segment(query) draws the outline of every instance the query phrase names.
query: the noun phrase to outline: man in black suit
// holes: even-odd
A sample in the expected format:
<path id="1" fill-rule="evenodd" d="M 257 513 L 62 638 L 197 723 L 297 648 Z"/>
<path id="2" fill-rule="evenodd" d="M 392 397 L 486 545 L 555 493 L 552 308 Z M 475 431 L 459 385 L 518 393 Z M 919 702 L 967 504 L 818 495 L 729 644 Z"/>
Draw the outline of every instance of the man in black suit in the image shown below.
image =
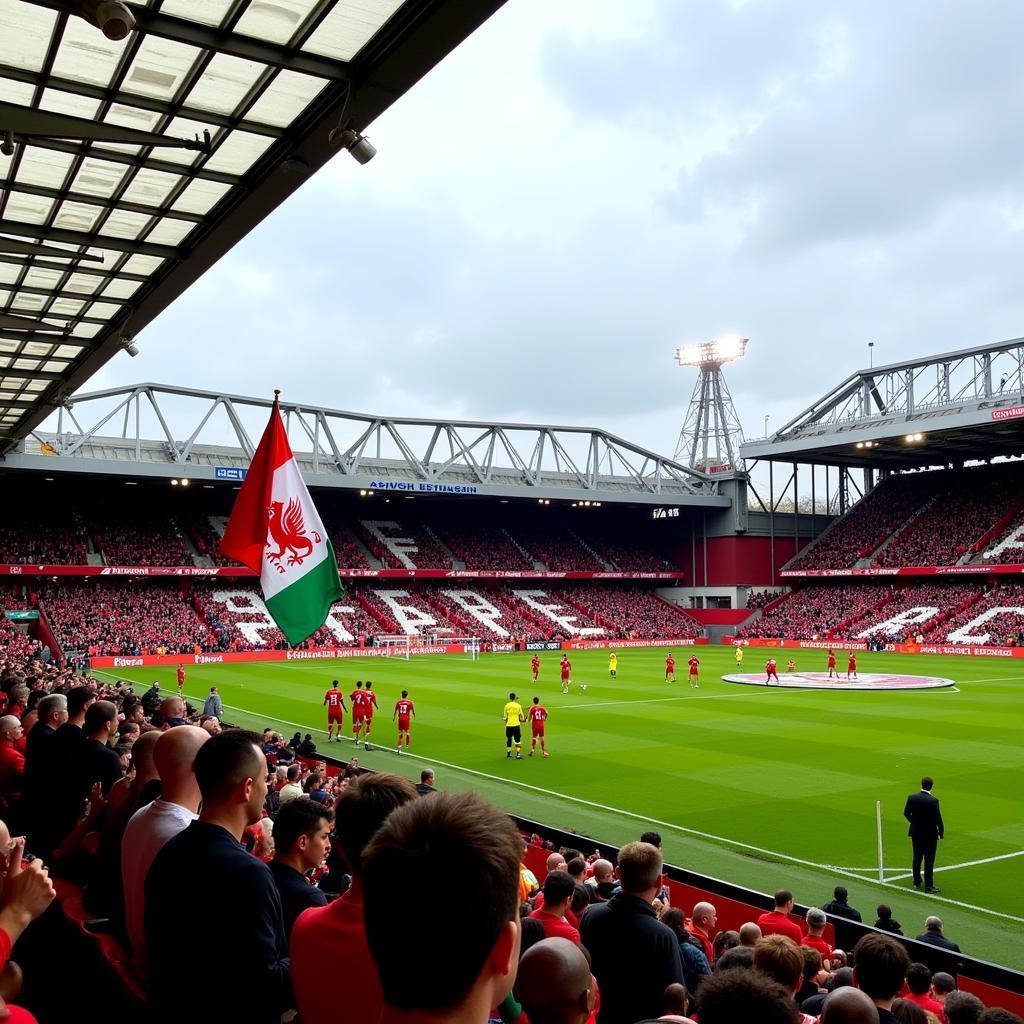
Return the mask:
<path id="1" fill-rule="evenodd" d="M 921 784 L 921 791 L 910 795 L 905 804 L 904 815 L 910 824 L 908 834 L 912 840 L 913 854 L 913 885 L 919 889 L 922 883 L 921 864 L 924 861 L 924 888 L 927 893 L 936 893 L 940 891 L 933 883 L 933 872 L 938 840 L 944 838 L 944 827 L 939 807 L 939 801 L 931 793 L 934 781 L 929 777 L 923 777 Z"/>

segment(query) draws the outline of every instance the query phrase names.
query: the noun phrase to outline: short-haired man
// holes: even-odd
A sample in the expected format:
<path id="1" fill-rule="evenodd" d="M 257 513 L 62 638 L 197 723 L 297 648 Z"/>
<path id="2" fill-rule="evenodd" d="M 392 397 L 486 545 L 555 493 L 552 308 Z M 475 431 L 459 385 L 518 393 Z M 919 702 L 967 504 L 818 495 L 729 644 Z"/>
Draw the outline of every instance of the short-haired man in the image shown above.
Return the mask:
<path id="1" fill-rule="evenodd" d="M 116 736 L 118 723 L 118 711 L 116 705 L 103 699 L 92 704 L 86 712 L 83 729 L 85 741 L 79 753 L 76 783 L 81 789 L 81 800 L 87 795 L 93 784 L 100 782 L 103 795 L 108 795 L 112 786 L 122 777 L 123 771 L 118 753 L 110 746 L 112 737 Z"/>
<path id="2" fill-rule="evenodd" d="M 216 686 L 211 686 L 208 697 L 204 700 L 203 714 L 204 716 L 217 718 L 218 720 L 223 718 L 223 706 L 222 701 Z"/>
<path id="3" fill-rule="evenodd" d="M 380 977 L 384 1001 L 380 1024 L 395 1024 L 421 1017 L 437 1024 L 485 1024 L 492 1009 L 502 1003 L 511 990 L 516 974 L 520 941 L 518 918 L 518 871 L 523 842 L 511 818 L 472 793 L 441 793 L 428 800 L 414 800 L 395 810 L 366 847 L 363 866 L 366 937 Z M 472 912 L 451 915 L 438 906 L 437 878 L 457 877 L 460 902 Z M 443 970 L 422 951 L 433 947 L 444 951 Z"/>
<path id="4" fill-rule="evenodd" d="M 430 795 L 437 792 L 435 784 L 435 772 L 431 769 L 422 769 L 420 781 L 415 787 L 416 791 L 421 795 Z"/>
<path id="5" fill-rule="evenodd" d="M 327 906 L 327 896 L 305 877 L 323 864 L 330 850 L 330 833 L 333 822 L 333 811 L 306 796 L 301 796 L 283 803 L 274 822 L 273 834 L 275 853 L 269 867 L 281 899 L 286 936 L 290 936 L 294 923 L 302 912 L 311 907 Z"/>
<path id="6" fill-rule="evenodd" d="M 606 902 L 613 894 L 616 885 L 614 877 L 614 865 L 606 859 L 599 858 L 592 862 L 592 877 L 585 882 L 592 890 L 592 902 Z"/>
<path id="7" fill-rule="evenodd" d="M 362 885 L 363 853 L 368 843 L 395 809 L 418 799 L 416 789 L 409 780 L 389 772 L 357 776 L 337 799 L 334 841 L 342 854 L 352 875 L 352 885 L 341 897 L 329 905 L 304 911 L 297 919 L 290 936 L 291 970 L 300 1017 L 305 1024 L 332 1024 L 339 1019 L 337 977 L 324 964 L 345 964 L 346 976 L 353 980 L 345 991 L 345 1006 L 352 1021 L 376 1021 L 382 1007 L 382 994 L 377 971 L 366 944 Z M 401 911 L 390 924 L 397 930 L 407 927 L 410 913 Z M 395 887 L 404 892 L 404 880 L 396 880 Z"/>
<path id="8" fill-rule="evenodd" d="M 961 991 L 954 991 L 947 996 L 944 1005 L 945 1018 L 948 1024 L 977 1024 L 985 1008 L 981 1000 L 972 993 Z"/>
<path id="9" fill-rule="evenodd" d="M 188 1020 L 194 1024 L 219 1024 L 230 1019 L 250 1024 L 278 1024 L 282 1013 L 294 1007 L 281 903 L 270 870 L 263 861 L 247 852 L 241 841 L 246 828 L 261 820 L 267 787 L 267 765 L 256 734 L 231 729 L 209 739 L 195 755 L 194 772 L 203 799 L 200 817 L 164 845 L 154 860 L 145 882 L 145 940 L 151 995 L 147 1008 L 148 1020 L 168 1024 Z M 223 983 L 204 986 L 201 995 L 181 979 L 181 958 L 185 949 L 199 963 L 213 966 Z M 216 911 L 200 918 L 182 912 L 182 893 L 205 892 L 216 895 Z"/>
<path id="10" fill-rule="evenodd" d="M 792 996 L 785 988 L 766 976 L 751 970 L 739 969 L 716 972 L 702 984 L 700 992 L 700 1024 L 736 1024 L 755 1021 L 759 1024 L 793 1024 L 795 1017 Z"/>
<path id="11" fill-rule="evenodd" d="M 590 1017 L 595 1005 L 596 986 L 586 957 L 576 944 L 561 938 L 545 938 L 531 946 L 520 959 L 515 985 L 515 993 L 531 1024 L 583 1024 Z"/>
<path id="12" fill-rule="evenodd" d="M 780 934 L 774 934 L 763 937 L 754 948 L 754 970 L 766 975 L 789 991 L 793 999 L 802 985 L 805 962 L 800 947 L 788 937 Z M 814 1019 L 801 1014 L 801 1024 L 812 1024 Z M 797 1009 L 794 1001 L 793 1010 Z"/>
<path id="13" fill-rule="evenodd" d="M 827 924 L 826 914 L 821 909 L 813 907 L 806 912 L 806 921 L 808 928 L 808 934 L 801 937 L 800 944 L 818 951 L 823 961 L 830 961 L 833 954 L 833 948 L 824 937 L 824 931 Z"/>
<path id="14" fill-rule="evenodd" d="M 739 932 L 740 946 L 753 948 L 762 937 L 762 933 L 760 927 L 754 922 L 747 922 L 740 926 Z"/>
<path id="15" fill-rule="evenodd" d="M 854 950 L 854 983 L 874 1001 L 878 1014 L 879 1024 L 898 1024 L 898 1020 L 892 1012 L 892 1004 L 903 985 L 910 960 L 903 946 L 892 937 L 877 933 L 864 935 L 857 943 Z"/>
<path id="16" fill-rule="evenodd" d="M 909 824 L 908 835 L 912 840 L 912 870 L 914 887 L 920 888 L 922 884 L 922 860 L 924 865 L 923 883 L 925 893 L 936 893 L 940 891 L 933 883 L 933 873 L 938 841 L 944 838 L 944 826 L 937 797 L 932 796 L 933 778 L 926 776 L 921 779 L 921 790 L 908 796 L 904 810 L 904 816 Z"/>
<path id="17" fill-rule="evenodd" d="M 530 916 L 540 921 L 544 928 L 545 936 L 549 938 L 564 938 L 577 944 L 581 941 L 579 931 L 565 920 L 575 889 L 575 882 L 565 870 L 554 870 L 546 876 L 543 887 L 543 906 L 533 911 Z"/>
<path id="18" fill-rule="evenodd" d="M 21 721 L 13 715 L 0 716 L 0 803 L 9 807 L 21 789 L 26 757 L 16 748 L 23 735 Z"/>
<path id="19" fill-rule="evenodd" d="M 300 782 L 300 778 L 302 774 L 302 766 L 298 764 L 292 764 L 287 767 L 286 771 L 287 783 L 283 786 L 279 792 L 279 797 L 280 805 L 284 806 L 287 802 L 303 795 L 302 787 Z"/>
<path id="20" fill-rule="evenodd" d="M 526 720 L 521 704 L 517 701 L 517 695 L 513 692 L 509 692 L 509 701 L 505 704 L 502 714 L 505 730 L 507 758 L 511 758 L 514 744 L 516 760 L 522 760 L 521 724 Z"/>
<path id="21" fill-rule="evenodd" d="M 934 972 L 931 979 L 931 995 L 939 1004 L 944 1006 L 945 1000 L 952 992 L 956 991 L 956 981 L 954 977 L 947 972 Z"/>
<path id="22" fill-rule="evenodd" d="M 875 1024 L 879 1019 L 879 1014 L 874 1002 L 865 992 L 851 986 L 845 986 L 834 990 L 824 1000 L 819 1024 Z"/>
<path id="23" fill-rule="evenodd" d="M 685 982 L 677 936 L 658 920 L 652 904 L 660 886 L 663 863 L 661 851 L 649 843 L 633 842 L 622 847 L 619 854 L 620 890 L 607 903 L 591 906 L 581 920 L 581 940 L 591 954 L 594 973 L 600 985 L 601 1007 L 598 1017 L 599 1024 L 630 1024 L 645 1017 L 656 1017 L 660 1012 L 661 998 L 668 984 Z"/>
<path id="24" fill-rule="evenodd" d="M 932 973 L 928 966 L 922 963 L 914 962 L 907 968 L 906 981 L 909 993 L 903 997 L 942 1020 L 944 1016 L 942 1004 L 931 996 Z"/>
<path id="25" fill-rule="evenodd" d="M 932 915 L 925 918 L 925 931 L 916 937 L 916 941 L 925 943 L 934 947 L 957 953 L 961 952 L 959 946 L 944 935 L 942 921 L 939 917 Z"/>
<path id="26" fill-rule="evenodd" d="M 774 907 L 772 911 L 761 914 L 757 921 L 764 937 L 772 935 L 784 935 L 798 945 L 800 944 L 803 934 L 799 926 L 787 916 L 793 911 L 794 901 L 792 891 L 781 889 L 774 893 Z"/>
<path id="27" fill-rule="evenodd" d="M 832 900 L 823 904 L 821 909 L 828 915 L 859 923 L 863 920 L 860 912 L 851 906 L 848 901 L 848 892 L 846 887 L 842 885 L 835 886 Z M 859 937 L 858 931 L 840 922 L 834 924 L 836 942 L 841 948 L 849 950 Z"/>

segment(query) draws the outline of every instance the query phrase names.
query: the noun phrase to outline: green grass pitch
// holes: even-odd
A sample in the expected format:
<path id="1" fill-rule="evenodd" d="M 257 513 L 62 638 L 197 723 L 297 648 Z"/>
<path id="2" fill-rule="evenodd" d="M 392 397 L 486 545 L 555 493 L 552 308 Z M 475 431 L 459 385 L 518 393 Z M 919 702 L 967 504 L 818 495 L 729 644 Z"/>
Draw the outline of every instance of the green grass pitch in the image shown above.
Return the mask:
<path id="1" fill-rule="evenodd" d="M 668 862 L 764 891 L 789 886 L 800 902 L 821 905 L 840 881 L 870 924 L 877 903 L 889 902 L 908 935 L 919 934 L 927 913 L 939 913 L 949 934 L 967 953 L 1017 968 L 1024 967 L 1024 818 L 1021 795 L 1024 760 L 1024 664 L 985 658 L 861 654 L 859 669 L 948 676 L 957 681 L 957 690 L 844 693 L 764 689 L 723 683 L 720 677 L 734 668 L 731 648 L 698 648 L 702 663 L 701 689 L 689 688 L 685 677 L 687 649 L 676 651 L 680 682 L 665 685 L 663 649 L 622 649 L 617 680 L 609 679 L 605 651 L 573 652 L 574 690 L 560 694 L 557 653 L 542 653 L 540 685 L 531 683 L 528 654 L 484 654 L 478 662 L 442 656 L 189 667 L 185 694 L 197 704 L 215 683 L 230 711 L 225 717 L 241 725 L 313 732 L 320 749 L 348 759 L 353 743 L 325 744 L 323 695 L 332 677 L 340 679 L 347 694 L 357 678 L 372 678 L 381 706 L 373 727 L 374 751 L 357 750 L 362 764 L 415 776 L 426 765 L 435 767 L 440 788 L 476 790 L 516 814 L 619 844 L 652 827 L 662 832 Z M 939 897 L 924 896 L 911 888 L 909 873 L 910 846 L 902 814 L 903 802 L 925 773 L 933 776 L 947 828 L 937 859 Z M 501 709 L 512 689 L 526 706 L 536 694 L 549 709 L 549 759 L 506 760 Z M 392 710 L 402 688 L 408 689 L 417 709 L 409 754 L 396 755 Z M 174 668 L 122 670 L 120 678 L 174 687 Z M 875 800 L 881 800 L 887 885 L 877 883 Z M 798 651 L 797 670 L 823 670 L 825 652 Z M 757 672 L 767 654 L 748 647 L 743 669 Z"/>

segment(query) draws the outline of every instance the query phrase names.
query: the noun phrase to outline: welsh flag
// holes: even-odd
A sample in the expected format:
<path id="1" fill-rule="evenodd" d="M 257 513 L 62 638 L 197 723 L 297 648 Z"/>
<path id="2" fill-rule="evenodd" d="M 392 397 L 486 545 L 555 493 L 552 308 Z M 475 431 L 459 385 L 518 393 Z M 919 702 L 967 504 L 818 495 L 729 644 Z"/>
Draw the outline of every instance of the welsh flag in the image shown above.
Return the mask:
<path id="1" fill-rule="evenodd" d="M 276 394 L 269 421 L 236 500 L 219 551 L 258 572 L 266 607 L 291 646 L 301 643 L 324 624 L 333 602 L 343 597 L 335 555 L 322 522 L 303 481 L 287 437 Z"/>

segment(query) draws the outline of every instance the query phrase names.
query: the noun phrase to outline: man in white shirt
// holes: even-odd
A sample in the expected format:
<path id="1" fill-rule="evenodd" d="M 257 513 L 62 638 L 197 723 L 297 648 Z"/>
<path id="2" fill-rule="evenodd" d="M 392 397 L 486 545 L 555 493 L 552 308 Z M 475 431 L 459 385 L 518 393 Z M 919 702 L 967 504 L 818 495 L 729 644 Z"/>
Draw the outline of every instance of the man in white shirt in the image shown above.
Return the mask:
<path id="1" fill-rule="evenodd" d="M 282 805 L 292 799 L 303 795 L 303 790 L 299 780 L 303 771 L 299 764 L 294 764 L 287 767 L 287 784 L 280 790 L 279 799 Z"/>
<path id="2" fill-rule="evenodd" d="M 201 799 L 193 770 L 194 759 L 199 749 L 211 737 L 205 730 L 192 726 L 180 726 L 162 734 L 153 751 L 154 764 L 161 781 L 161 797 L 135 813 L 127 825 L 122 841 L 122 876 L 124 891 L 127 934 L 132 948 L 132 963 L 140 973 L 144 972 L 145 959 L 144 906 L 144 889 L 146 876 L 156 855 L 168 840 L 182 831 L 196 818 Z"/>

